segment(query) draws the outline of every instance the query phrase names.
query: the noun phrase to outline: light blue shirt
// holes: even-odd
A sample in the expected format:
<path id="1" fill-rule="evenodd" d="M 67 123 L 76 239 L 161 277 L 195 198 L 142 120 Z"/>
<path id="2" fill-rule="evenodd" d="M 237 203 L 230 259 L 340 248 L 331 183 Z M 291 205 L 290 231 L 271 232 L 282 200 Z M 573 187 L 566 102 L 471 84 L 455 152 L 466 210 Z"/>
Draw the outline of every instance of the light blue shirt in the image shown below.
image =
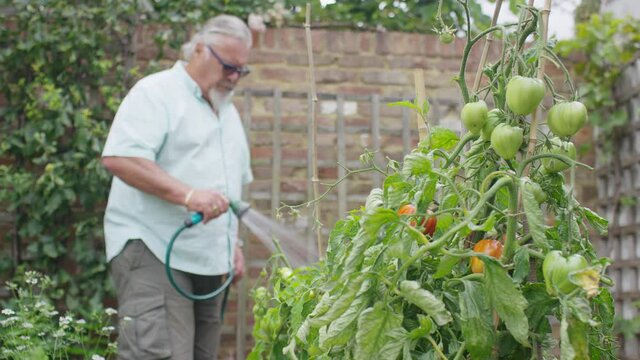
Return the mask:
<path id="1" fill-rule="evenodd" d="M 179 61 L 170 69 L 145 77 L 136 84 L 122 102 L 111 127 L 102 156 L 138 157 L 153 161 L 173 177 L 196 189 L 214 189 L 223 193 L 231 200 L 241 199 L 242 185 L 251 182 L 253 178 L 250 166 L 250 152 L 239 114 L 231 102 L 221 105 L 217 116 L 203 96 L 199 87 L 186 71 L 183 62 Z M 154 255 L 164 263 L 166 248 L 173 234 L 189 216 L 186 207 L 173 204 L 128 185 L 114 176 L 104 219 L 107 262 L 119 254 L 129 239 L 142 239 Z M 237 218 L 230 211 L 205 224 L 199 224 L 184 231 L 176 241 L 171 256 L 171 266 L 175 269 L 201 275 L 219 275 L 229 272 L 229 264 L 233 254 L 229 252 L 227 243 L 230 238 L 232 253 L 237 236 Z"/>

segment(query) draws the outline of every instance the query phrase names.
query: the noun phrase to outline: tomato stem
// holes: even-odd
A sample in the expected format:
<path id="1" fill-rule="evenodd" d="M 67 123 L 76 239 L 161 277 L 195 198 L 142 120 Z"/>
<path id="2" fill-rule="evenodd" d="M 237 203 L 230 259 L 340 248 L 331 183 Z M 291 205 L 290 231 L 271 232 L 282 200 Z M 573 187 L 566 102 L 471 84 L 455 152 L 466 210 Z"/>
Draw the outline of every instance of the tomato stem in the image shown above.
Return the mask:
<path id="1" fill-rule="evenodd" d="M 507 263 L 511 259 L 518 245 L 516 241 L 517 222 L 518 204 L 518 187 L 513 181 L 508 184 L 509 195 L 509 207 L 507 221 L 507 233 L 502 259 L 503 263 Z"/>
<path id="2" fill-rule="evenodd" d="M 477 139 L 479 135 L 468 133 L 466 133 L 460 140 L 454 149 L 451 155 L 448 157 L 446 162 L 442 169 L 444 169 L 448 168 L 451 163 L 455 160 L 462 150 L 466 144 Z"/>

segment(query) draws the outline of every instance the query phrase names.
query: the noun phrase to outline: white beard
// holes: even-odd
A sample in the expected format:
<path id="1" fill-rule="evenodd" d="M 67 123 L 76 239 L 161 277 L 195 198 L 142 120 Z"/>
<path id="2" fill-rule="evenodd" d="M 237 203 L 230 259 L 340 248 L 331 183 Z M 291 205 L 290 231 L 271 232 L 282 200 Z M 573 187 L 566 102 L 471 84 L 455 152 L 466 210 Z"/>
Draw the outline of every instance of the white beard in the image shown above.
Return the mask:
<path id="1" fill-rule="evenodd" d="M 209 90 L 208 95 L 211 102 L 216 111 L 219 111 L 221 108 L 223 106 L 229 102 L 233 96 L 234 92 L 233 91 L 227 92 L 221 92 L 218 90 L 213 88 Z"/>

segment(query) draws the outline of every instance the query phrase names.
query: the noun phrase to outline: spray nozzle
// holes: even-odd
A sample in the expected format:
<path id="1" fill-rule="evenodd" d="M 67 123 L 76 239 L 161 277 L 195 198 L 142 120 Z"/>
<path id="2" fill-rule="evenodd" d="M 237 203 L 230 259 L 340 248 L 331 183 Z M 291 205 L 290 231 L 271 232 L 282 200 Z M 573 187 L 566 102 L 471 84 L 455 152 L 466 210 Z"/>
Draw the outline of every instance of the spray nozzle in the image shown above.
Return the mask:
<path id="1" fill-rule="evenodd" d="M 250 209 L 250 205 L 247 203 L 243 201 L 239 200 L 234 200 L 229 203 L 231 209 L 234 213 L 239 219 Z"/>

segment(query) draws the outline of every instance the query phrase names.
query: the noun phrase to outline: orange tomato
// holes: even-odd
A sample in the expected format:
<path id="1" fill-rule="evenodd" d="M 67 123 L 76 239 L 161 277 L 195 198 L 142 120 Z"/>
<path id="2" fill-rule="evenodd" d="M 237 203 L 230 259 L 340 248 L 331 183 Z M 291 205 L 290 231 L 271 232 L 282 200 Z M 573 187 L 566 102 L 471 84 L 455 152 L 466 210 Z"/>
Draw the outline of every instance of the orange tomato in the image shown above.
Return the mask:
<path id="1" fill-rule="evenodd" d="M 412 215 L 416 213 L 416 208 L 414 205 L 410 204 L 406 204 L 402 206 L 401 206 L 398 211 L 398 215 L 403 215 L 407 216 L 408 215 Z M 413 219 L 409 221 L 410 225 L 415 227 L 417 223 L 415 219 Z"/>
<path id="2" fill-rule="evenodd" d="M 501 257 L 503 252 L 503 246 L 501 242 L 497 240 L 493 239 L 484 239 L 477 242 L 473 248 L 473 252 L 483 253 L 497 259 Z M 471 257 L 471 269 L 473 273 L 482 273 L 484 270 L 484 263 L 480 259 L 476 257 Z"/>

